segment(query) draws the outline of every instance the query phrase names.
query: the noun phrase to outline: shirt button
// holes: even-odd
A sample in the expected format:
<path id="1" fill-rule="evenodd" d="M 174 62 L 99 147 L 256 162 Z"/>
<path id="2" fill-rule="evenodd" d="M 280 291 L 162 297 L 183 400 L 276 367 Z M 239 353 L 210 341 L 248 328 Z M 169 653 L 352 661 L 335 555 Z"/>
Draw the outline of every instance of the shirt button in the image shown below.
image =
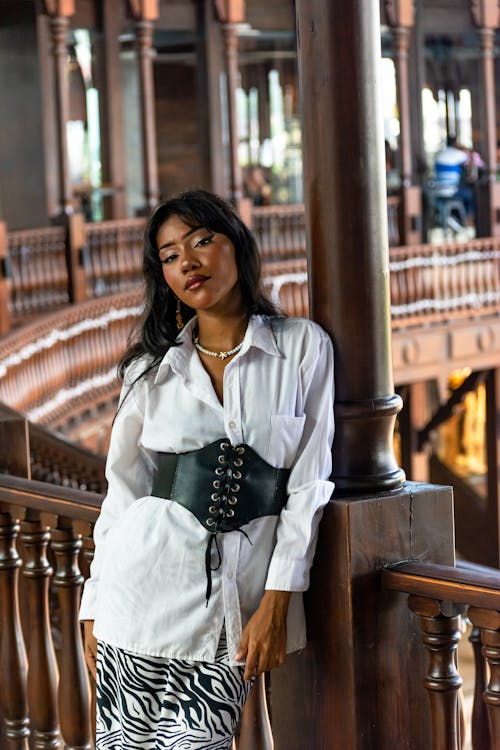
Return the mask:
<path id="1" fill-rule="evenodd" d="M 231 429 L 236 429 L 237 425 L 237 424 L 234 420 L 230 420 L 228 424 L 228 427 Z"/>

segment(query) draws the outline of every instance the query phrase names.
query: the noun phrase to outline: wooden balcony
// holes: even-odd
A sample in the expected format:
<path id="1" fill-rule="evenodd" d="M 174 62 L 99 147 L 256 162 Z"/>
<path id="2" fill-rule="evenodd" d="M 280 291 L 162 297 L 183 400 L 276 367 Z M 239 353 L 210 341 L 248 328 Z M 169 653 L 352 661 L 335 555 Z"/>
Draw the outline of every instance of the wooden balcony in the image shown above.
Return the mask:
<path id="1" fill-rule="evenodd" d="M 43 424 L 70 433 L 74 424 L 88 416 L 89 405 L 110 415 L 119 390 L 114 371 L 130 329 L 139 314 L 142 294 L 139 284 L 143 220 L 85 227 L 87 241 L 68 248 L 69 237 L 79 237 L 60 228 L 9 239 L 11 275 L 3 279 L 3 288 L 9 292 L 8 314 L 16 325 L 0 342 L 0 399 L 38 422 L 30 425 L 18 414 L 5 408 L 0 416 L 3 446 L 8 446 L 0 472 L 0 675 L 9 689 L 0 694 L 0 711 L 4 719 L 0 748 L 48 747 L 91 747 L 89 683 L 82 660 L 80 631 L 76 619 L 78 598 L 92 555 L 91 533 L 103 493 L 102 460 L 45 432 Z M 394 366 L 396 383 L 405 384 L 447 375 L 453 368 L 471 364 L 482 369 L 497 367 L 500 346 L 498 240 L 488 239 L 466 243 L 390 248 L 390 264 Z M 389 579 L 380 567 L 383 584 L 425 599 L 410 604 L 425 623 L 424 638 L 440 646 L 431 653 L 431 676 L 427 679 L 434 725 L 434 748 L 458 750 L 461 736 L 457 694 L 459 679 L 454 660 L 459 615 L 469 609 L 483 633 L 484 655 L 493 662 L 486 711 L 477 697 L 474 718 L 474 750 L 492 750 L 497 747 L 497 679 L 498 585 L 472 571 L 458 593 L 449 587 L 450 570 L 440 570 L 432 580 L 442 581 L 442 589 L 428 588 L 417 594 L 406 579 Z M 308 315 L 307 272 L 303 218 L 297 206 L 277 216 L 259 209 L 253 221 L 264 251 L 264 286 L 289 315 Z M 262 682 L 248 707 L 238 749 L 272 748 Z M 475 645 L 478 696 L 484 687 L 486 663 Z M 77 287 L 87 299 L 67 305 Z M 401 690 L 407 675 L 402 675 L 394 690 Z M 284 748 L 278 733 L 274 739 L 277 750 Z M 487 710 L 494 725 L 489 736 Z M 30 242 L 30 253 L 20 250 Z M 73 269 L 68 258 L 78 261 Z"/>

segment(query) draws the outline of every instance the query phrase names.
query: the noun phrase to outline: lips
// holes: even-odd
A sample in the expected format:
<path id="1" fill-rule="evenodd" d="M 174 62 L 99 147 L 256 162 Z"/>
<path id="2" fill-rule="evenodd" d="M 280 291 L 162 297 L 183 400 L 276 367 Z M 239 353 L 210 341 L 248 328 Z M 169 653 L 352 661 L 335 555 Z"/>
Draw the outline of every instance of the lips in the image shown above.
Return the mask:
<path id="1" fill-rule="evenodd" d="M 187 290 L 192 290 L 200 287 L 203 283 L 207 281 L 209 277 L 201 275 L 196 275 L 191 277 L 186 281 L 184 289 Z"/>

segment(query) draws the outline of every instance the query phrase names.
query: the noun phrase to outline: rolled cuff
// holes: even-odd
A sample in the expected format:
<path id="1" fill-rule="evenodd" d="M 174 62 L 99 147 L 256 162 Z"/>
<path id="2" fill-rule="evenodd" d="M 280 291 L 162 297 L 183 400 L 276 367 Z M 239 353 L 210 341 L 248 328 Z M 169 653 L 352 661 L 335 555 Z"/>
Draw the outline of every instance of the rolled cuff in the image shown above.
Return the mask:
<path id="1" fill-rule="evenodd" d="M 302 592 L 307 590 L 309 586 L 309 566 L 304 566 L 304 560 L 300 560 L 285 558 L 281 557 L 275 553 L 272 558 L 269 566 L 267 578 L 265 586 L 265 590 L 277 590 L 295 592 Z"/>
<path id="2" fill-rule="evenodd" d="M 80 605 L 79 616 L 79 621 L 88 620 L 94 620 L 95 616 L 97 595 L 97 584 L 90 579 L 86 581 L 83 591 Z"/>

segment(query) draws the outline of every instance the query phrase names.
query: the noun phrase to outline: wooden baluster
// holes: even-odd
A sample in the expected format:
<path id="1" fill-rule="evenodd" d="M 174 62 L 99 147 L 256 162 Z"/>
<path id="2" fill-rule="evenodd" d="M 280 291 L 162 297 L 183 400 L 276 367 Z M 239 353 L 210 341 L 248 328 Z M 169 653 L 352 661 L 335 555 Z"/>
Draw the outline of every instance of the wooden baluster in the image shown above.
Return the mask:
<path id="1" fill-rule="evenodd" d="M 268 713 L 265 686 L 265 677 L 262 673 L 257 678 L 250 692 L 242 714 L 241 727 L 240 735 L 238 745 L 238 750 L 274 750 L 274 743 Z"/>
<path id="2" fill-rule="evenodd" d="M 475 667 L 475 675 L 474 698 L 471 725 L 472 746 L 473 750 L 490 750 L 490 735 L 488 717 L 486 704 L 483 700 L 483 694 L 487 686 L 487 678 L 484 658 L 481 652 L 481 633 L 480 628 L 474 626 L 468 640 L 472 643 Z"/>
<path id="3" fill-rule="evenodd" d="M 421 618 L 422 639 L 429 652 L 429 668 L 423 683 L 429 692 L 432 722 L 433 746 L 434 750 L 461 750 L 459 714 L 459 689 L 463 683 L 456 667 L 456 650 L 460 637 L 458 608 L 454 605 L 423 597 L 409 596 L 408 607 Z"/>
<path id="4" fill-rule="evenodd" d="M 29 725 L 27 695 L 27 661 L 19 613 L 19 593 L 18 589 L 19 569 L 22 563 L 17 551 L 16 542 L 20 526 L 8 513 L 0 513 L 0 616 L 1 620 L 0 637 L 0 687 L 1 709 L 3 716 L 3 736 L 6 740 L 5 747 L 9 750 L 28 750 Z"/>
<path id="5" fill-rule="evenodd" d="M 481 629 L 482 653 L 488 663 L 490 671 L 490 676 L 488 684 L 483 694 L 483 699 L 487 707 L 488 712 L 491 743 L 489 747 L 493 750 L 500 747 L 500 612 L 473 607 L 469 607 L 469 617 L 473 625 Z M 479 750 L 474 745 L 474 750 Z"/>
<path id="6" fill-rule="evenodd" d="M 30 520 L 25 520 L 21 525 L 21 537 L 26 553 L 26 560 L 22 572 L 26 579 L 25 584 L 29 605 L 28 670 L 28 696 L 32 733 L 34 737 L 34 749 L 39 750 L 46 750 L 59 747 L 59 738 L 57 700 L 57 685 L 58 679 L 56 658 L 52 640 L 49 615 L 49 584 L 53 571 L 47 560 L 46 551 L 50 536 L 49 529 L 42 526 L 35 514 L 31 513 Z"/>
<path id="7" fill-rule="evenodd" d="M 82 571 L 85 578 L 90 577 L 90 566 L 93 559 L 95 546 L 93 539 L 93 532 L 94 524 L 91 524 L 87 535 L 84 536 L 83 541 L 83 547 L 81 555 L 82 559 Z M 96 686 L 95 681 L 92 676 L 90 683 L 91 689 L 91 710 L 90 708 L 91 721 L 94 743 L 95 745 L 96 713 Z"/>
<path id="8" fill-rule="evenodd" d="M 68 519 L 58 518 L 58 527 L 52 532 L 52 548 L 56 557 L 57 564 L 54 582 L 57 588 L 60 607 L 62 642 L 62 650 L 60 668 L 59 707 L 61 731 L 67 750 L 91 750 L 90 703 L 90 693 L 88 676 L 84 658 L 80 626 L 78 620 L 78 610 L 83 579 L 78 566 L 78 557 L 82 544 L 81 536 L 73 534 L 72 523 Z"/>

